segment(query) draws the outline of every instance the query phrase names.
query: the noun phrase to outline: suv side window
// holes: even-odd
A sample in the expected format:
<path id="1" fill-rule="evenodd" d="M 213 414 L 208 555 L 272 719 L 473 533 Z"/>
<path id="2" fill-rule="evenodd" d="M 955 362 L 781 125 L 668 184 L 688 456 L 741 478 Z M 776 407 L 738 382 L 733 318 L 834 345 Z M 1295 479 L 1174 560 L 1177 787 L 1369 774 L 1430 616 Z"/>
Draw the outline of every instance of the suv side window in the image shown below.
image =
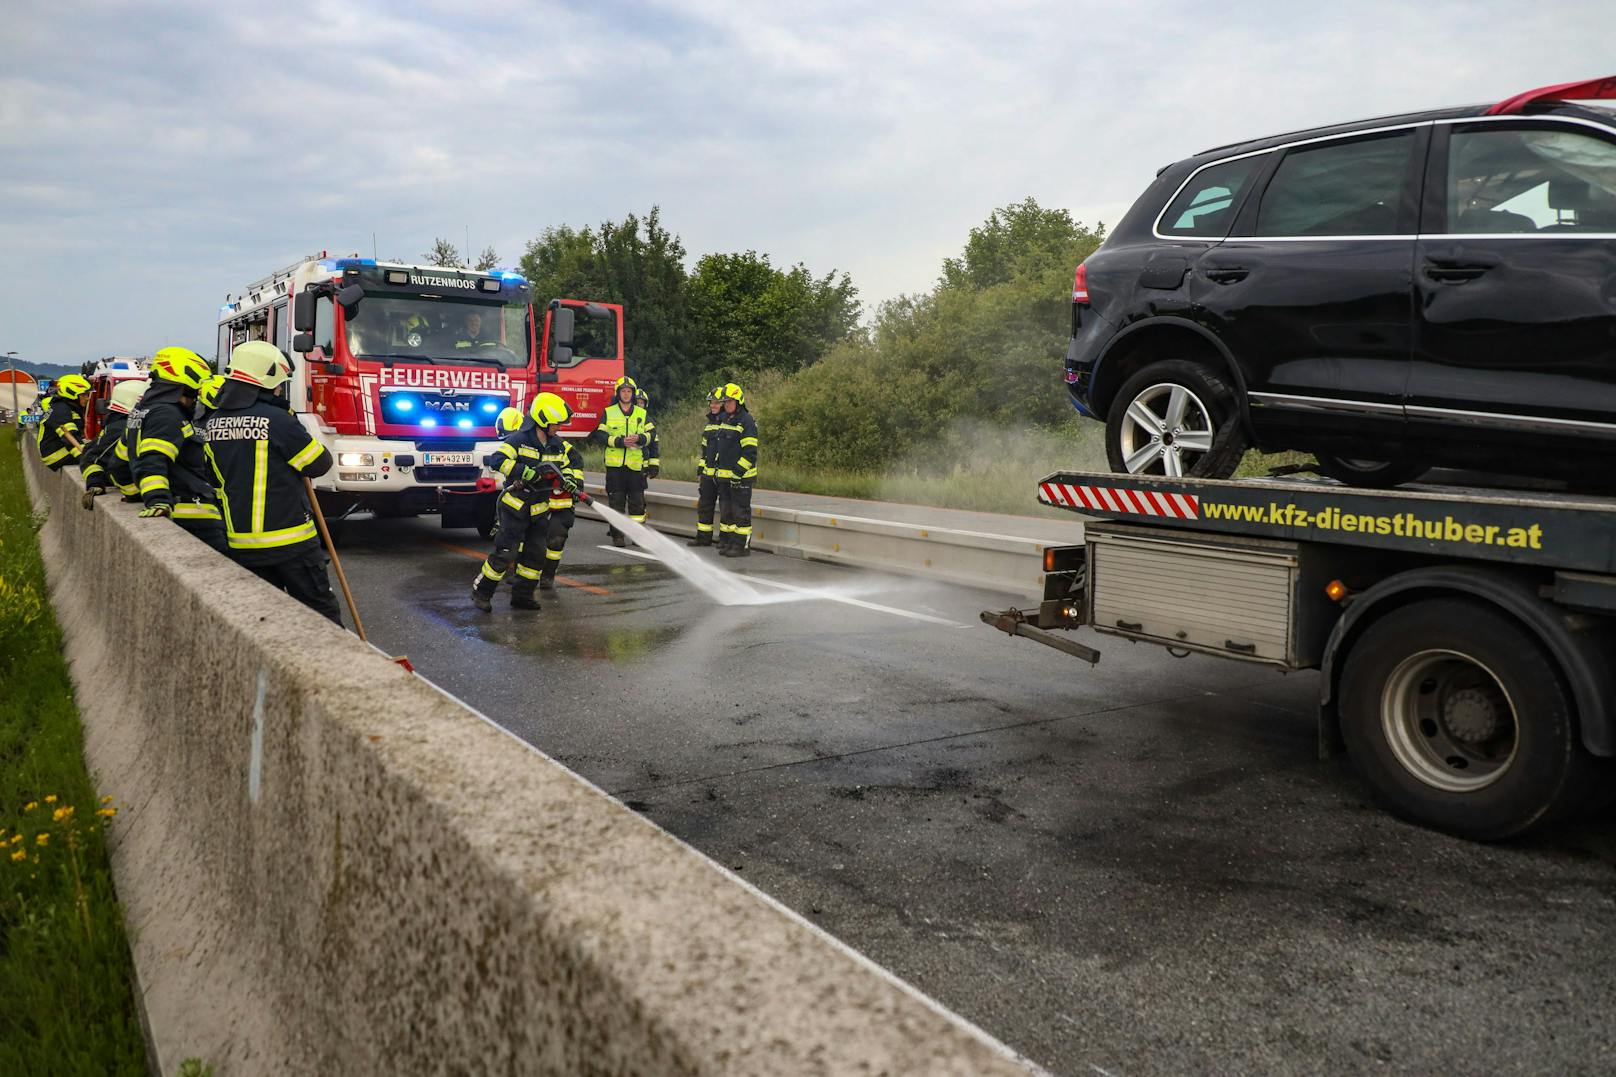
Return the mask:
<path id="1" fill-rule="evenodd" d="M 1490 124 L 1454 129 L 1450 137 L 1446 194 L 1448 234 L 1504 234 L 1616 232 L 1616 144 L 1586 133 L 1553 126 L 1521 127 Z"/>
<path id="2" fill-rule="evenodd" d="M 1202 168 L 1191 177 L 1161 215 L 1157 231 L 1164 236 L 1192 238 L 1221 239 L 1228 234 L 1245 187 L 1267 158 L 1267 154 L 1255 154 Z"/>
<path id="3" fill-rule="evenodd" d="M 1410 156 L 1415 143 L 1413 132 L 1407 130 L 1376 137 L 1297 148 L 1287 152 L 1262 196 L 1255 231 L 1258 237 L 1323 237 L 1397 234 L 1399 214 L 1410 178 Z"/>

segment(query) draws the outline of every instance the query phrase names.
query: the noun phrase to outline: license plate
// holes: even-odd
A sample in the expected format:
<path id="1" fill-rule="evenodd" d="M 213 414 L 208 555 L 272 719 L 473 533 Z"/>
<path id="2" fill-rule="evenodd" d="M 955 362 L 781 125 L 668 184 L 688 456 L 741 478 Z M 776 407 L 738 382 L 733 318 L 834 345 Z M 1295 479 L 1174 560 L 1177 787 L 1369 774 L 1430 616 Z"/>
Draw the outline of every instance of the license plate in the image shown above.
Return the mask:
<path id="1" fill-rule="evenodd" d="M 469 465 L 475 463 L 474 452 L 431 452 L 423 454 L 423 465 Z"/>

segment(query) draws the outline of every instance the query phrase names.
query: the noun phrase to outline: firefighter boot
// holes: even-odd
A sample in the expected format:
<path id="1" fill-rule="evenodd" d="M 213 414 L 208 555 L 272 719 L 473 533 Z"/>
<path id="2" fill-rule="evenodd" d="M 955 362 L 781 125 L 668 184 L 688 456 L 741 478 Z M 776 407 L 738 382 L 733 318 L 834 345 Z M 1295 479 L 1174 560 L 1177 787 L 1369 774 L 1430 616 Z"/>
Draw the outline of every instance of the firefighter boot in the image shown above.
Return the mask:
<path id="1" fill-rule="evenodd" d="M 553 573 L 542 574 L 538 582 L 538 589 L 544 591 L 553 591 L 555 586 Z"/>
<path id="2" fill-rule="evenodd" d="M 542 608 L 531 590 L 514 590 L 511 599 L 511 605 L 513 609 L 538 611 Z"/>
<path id="3" fill-rule="evenodd" d="M 475 580 L 471 592 L 471 599 L 476 608 L 484 612 L 492 612 L 492 589 L 485 591 L 483 587 L 484 577 L 480 576 Z"/>
<path id="4" fill-rule="evenodd" d="M 694 547 L 709 547 L 713 545 L 711 533 L 703 531 L 687 542 L 687 546 Z"/>

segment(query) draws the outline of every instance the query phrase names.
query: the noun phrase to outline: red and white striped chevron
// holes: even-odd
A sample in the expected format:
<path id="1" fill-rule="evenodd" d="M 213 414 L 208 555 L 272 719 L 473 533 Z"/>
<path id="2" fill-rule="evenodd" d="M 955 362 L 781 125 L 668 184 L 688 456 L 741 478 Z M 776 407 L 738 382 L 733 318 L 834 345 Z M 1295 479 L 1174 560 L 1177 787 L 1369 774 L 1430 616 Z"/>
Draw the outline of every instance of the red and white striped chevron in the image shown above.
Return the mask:
<path id="1" fill-rule="evenodd" d="M 1040 485 L 1039 498 L 1041 502 L 1059 507 L 1090 510 L 1098 512 L 1141 515 L 1177 519 L 1199 519 L 1199 498 L 1192 494 L 1045 482 Z"/>

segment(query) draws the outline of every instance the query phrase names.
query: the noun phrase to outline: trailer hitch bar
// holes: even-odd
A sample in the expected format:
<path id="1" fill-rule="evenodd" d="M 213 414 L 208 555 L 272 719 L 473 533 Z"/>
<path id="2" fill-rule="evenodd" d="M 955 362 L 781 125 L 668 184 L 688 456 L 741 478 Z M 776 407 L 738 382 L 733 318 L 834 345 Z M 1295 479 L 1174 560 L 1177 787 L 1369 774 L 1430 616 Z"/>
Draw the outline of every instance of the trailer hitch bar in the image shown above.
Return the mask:
<path id="1" fill-rule="evenodd" d="M 1027 622 L 1026 615 L 1018 609 L 1012 608 L 1002 612 L 982 611 L 979 616 L 983 622 L 1012 636 L 1018 636 L 1032 640 L 1093 664 L 1097 663 L 1101 656 L 1099 651 L 1046 631 Z"/>

